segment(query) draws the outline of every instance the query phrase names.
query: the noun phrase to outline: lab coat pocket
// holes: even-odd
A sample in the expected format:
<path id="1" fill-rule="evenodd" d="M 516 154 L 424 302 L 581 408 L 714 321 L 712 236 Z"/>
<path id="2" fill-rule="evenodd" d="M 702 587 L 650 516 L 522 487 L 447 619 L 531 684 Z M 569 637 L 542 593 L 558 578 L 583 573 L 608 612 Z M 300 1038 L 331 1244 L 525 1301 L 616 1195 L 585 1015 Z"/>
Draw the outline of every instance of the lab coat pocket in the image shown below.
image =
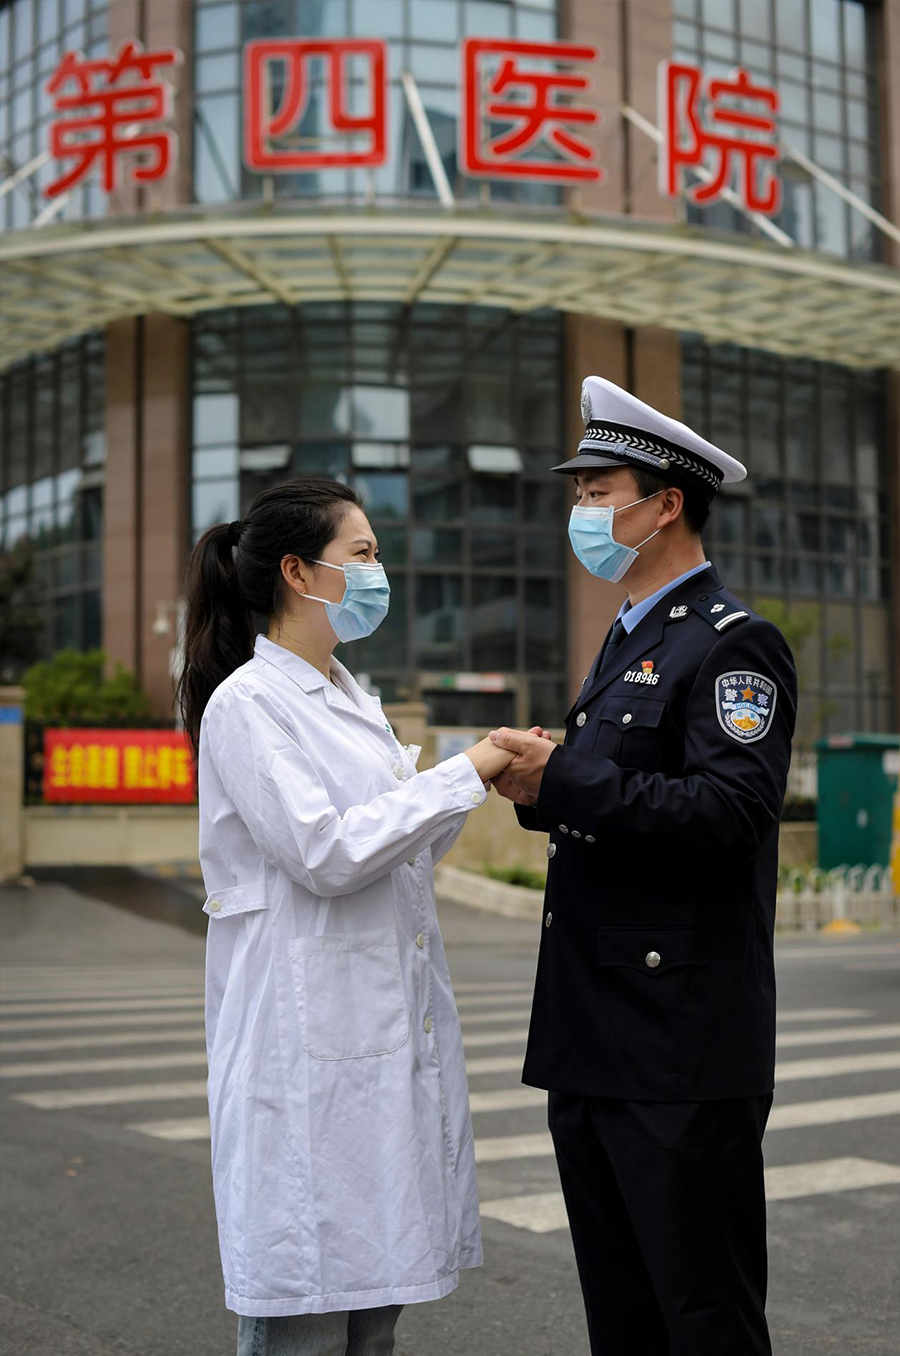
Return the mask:
<path id="1" fill-rule="evenodd" d="M 287 941 L 305 1051 L 315 1059 L 332 1061 L 386 1055 L 400 1048 L 410 1037 L 396 929 L 293 938 Z"/>

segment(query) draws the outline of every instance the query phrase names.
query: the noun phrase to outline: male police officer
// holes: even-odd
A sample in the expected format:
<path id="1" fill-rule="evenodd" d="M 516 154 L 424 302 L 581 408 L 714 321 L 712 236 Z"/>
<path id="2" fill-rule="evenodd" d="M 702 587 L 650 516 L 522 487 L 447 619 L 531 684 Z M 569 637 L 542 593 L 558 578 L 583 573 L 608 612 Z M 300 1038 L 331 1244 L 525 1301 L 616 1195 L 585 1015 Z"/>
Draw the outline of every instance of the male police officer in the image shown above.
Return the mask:
<path id="1" fill-rule="evenodd" d="M 503 728 L 490 737 L 519 755 L 494 786 L 515 803 L 521 825 L 550 835 L 545 913 L 523 1082 L 550 1090 L 549 1117 L 586 1306 L 592 1352 L 610 1356 L 755 1356 L 772 1352 L 765 1319 L 766 1269 L 765 1206 L 761 1141 L 774 1089 L 775 999 L 773 940 L 778 834 L 796 708 L 796 673 L 784 636 L 725 589 L 704 553 L 699 533 L 719 484 L 744 479 L 745 467 L 705 440 L 602 378 L 588 376 L 581 391 L 585 434 L 573 459 L 551 469 L 574 476 L 576 497 L 568 532 L 577 558 L 593 575 L 624 582 L 630 593 L 567 718 L 565 742 Z"/>

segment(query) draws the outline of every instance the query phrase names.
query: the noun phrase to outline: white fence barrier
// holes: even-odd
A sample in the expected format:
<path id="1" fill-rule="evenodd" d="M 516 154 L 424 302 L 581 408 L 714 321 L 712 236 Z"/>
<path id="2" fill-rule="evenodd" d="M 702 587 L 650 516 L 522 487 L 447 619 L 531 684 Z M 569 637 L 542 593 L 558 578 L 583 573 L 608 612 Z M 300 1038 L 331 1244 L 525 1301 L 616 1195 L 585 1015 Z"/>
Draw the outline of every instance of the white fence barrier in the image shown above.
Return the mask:
<path id="1" fill-rule="evenodd" d="M 847 919 L 859 924 L 891 929 L 900 927 L 900 897 L 895 893 L 890 869 L 886 866 L 844 865 L 826 871 L 819 868 L 805 869 L 795 868 L 783 874 L 779 882 L 776 911 L 776 925 L 780 928 L 813 930 L 834 920 Z"/>

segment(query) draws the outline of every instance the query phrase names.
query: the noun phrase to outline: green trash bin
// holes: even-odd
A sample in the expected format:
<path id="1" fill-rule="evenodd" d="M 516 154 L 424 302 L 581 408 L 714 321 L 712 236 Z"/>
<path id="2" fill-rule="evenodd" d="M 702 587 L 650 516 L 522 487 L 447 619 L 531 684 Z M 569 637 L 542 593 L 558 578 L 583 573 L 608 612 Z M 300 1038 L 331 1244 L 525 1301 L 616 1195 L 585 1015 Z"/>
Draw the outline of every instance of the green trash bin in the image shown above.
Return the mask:
<path id="1" fill-rule="evenodd" d="M 892 833 L 892 805 L 900 771 L 900 734 L 879 735 L 850 733 L 833 735 L 818 741 L 818 865 L 825 870 L 844 864 L 888 865 L 890 861 Z"/>

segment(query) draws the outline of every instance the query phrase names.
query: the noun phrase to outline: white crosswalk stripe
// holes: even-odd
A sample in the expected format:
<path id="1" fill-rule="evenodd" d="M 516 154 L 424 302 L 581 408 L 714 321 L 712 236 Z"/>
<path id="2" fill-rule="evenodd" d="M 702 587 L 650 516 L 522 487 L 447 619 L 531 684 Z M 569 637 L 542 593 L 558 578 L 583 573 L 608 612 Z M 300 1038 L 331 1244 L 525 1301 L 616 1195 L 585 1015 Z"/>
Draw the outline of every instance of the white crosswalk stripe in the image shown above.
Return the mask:
<path id="1" fill-rule="evenodd" d="M 42 1018 L 14 1018 L 0 1022 L 0 1031 L 9 1034 L 25 1031 L 62 1029 L 68 1030 L 108 1029 L 113 1021 L 116 1028 L 136 1028 L 144 1026 L 160 1027 L 168 1023 L 174 1025 L 198 1018 L 202 1024 L 203 1013 L 163 1011 L 146 1013 L 108 1013 L 102 1016 Z"/>
<path id="2" fill-rule="evenodd" d="M 36 1053 L 40 1051 L 78 1050 L 94 1046 L 113 1047 L 182 1042 L 203 1042 L 205 1038 L 204 1026 L 178 1027 L 162 1031 L 155 1030 L 142 1032 L 91 1034 L 70 1037 L 36 1038 L 30 1037 L 20 1040 L 0 1040 L 0 1056 L 16 1053 Z"/>
<path id="3" fill-rule="evenodd" d="M 81 1107 L 114 1105 L 132 1102 L 149 1102 L 207 1097 L 207 1082 L 205 1078 L 201 1080 L 180 1081 L 164 1083 L 142 1083 L 91 1088 L 49 1090 L 32 1093 L 14 1094 L 14 1100 L 45 1110 L 60 1110 Z"/>
<path id="4" fill-rule="evenodd" d="M 900 1185 L 900 1166 L 876 1161 L 853 1158 L 834 1159 L 766 1169 L 766 1194 L 769 1203 L 805 1197 L 887 1185 Z M 566 1229 L 568 1222 L 562 1193 L 551 1191 L 484 1201 L 479 1204 L 482 1216 L 534 1232 L 543 1233 Z"/>
<path id="5" fill-rule="evenodd" d="M 39 1002 L 25 1001 L 0 1004 L 0 1016 L 10 1017 L 14 1016 L 114 1012 L 120 1012 L 143 1009 L 202 1008 L 204 1004 L 203 993 L 178 996 L 165 995 L 160 997 L 84 1000 L 53 1002 Z"/>
<path id="6" fill-rule="evenodd" d="M 900 1022 L 890 1024 L 866 1025 L 817 1031 L 785 1033 L 776 1037 L 776 1046 L 780 1048 L 832 1044 L 836 1042 L 848 1043 L 900 1038 Z"/>
<path id="7" fill-rule="evenodd" d="M 80 1060 L 67 1060 L 48 1062 L 7 1064 L 0 1069 L 0 1078 L 12 1079 L 90 1073 L 183 1067 L 206 1064 L 207 1056 L 204 1050 L 196 1052 L 182 1052 L 144 1056 L 127 1056 Z"/>

